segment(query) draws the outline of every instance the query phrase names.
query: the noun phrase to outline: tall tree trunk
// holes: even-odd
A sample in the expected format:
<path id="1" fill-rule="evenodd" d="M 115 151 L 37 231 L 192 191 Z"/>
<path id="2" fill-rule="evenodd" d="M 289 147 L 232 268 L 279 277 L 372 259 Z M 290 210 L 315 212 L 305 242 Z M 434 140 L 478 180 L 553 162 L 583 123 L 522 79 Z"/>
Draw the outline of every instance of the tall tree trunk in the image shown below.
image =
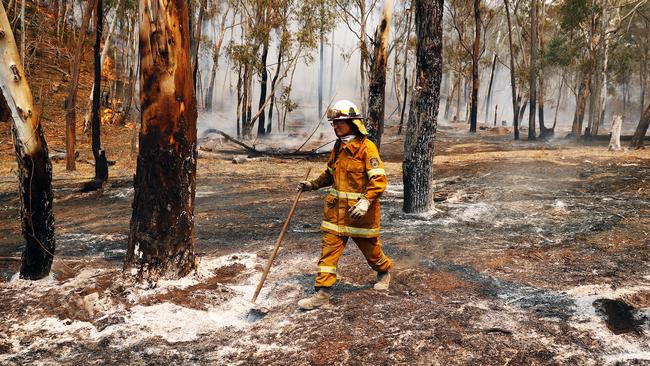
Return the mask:
<path id="1" fill-rule="evenodd" d="M 241 123 L 242 119 L 241 112 L 242 111 L 241 107 L 243 98 L 242 91 L 242 67 L 240 64 L 238 71 L 237 90 L 237 94 L 236 121 L 237 135 L 239 139 L 241 136 Z"/>
<path id="2" fill-rule="evenodd" d="M 531 22 L 530 57 L 530 64 L 529 87 L 530 94 L 529 101 L 530 105 L 529 112 L 529 119 L 528 140 L 536 140 L 536 133 L 535 120 L 537 109 L 536 110 L 537 94 L 537 45 L 538 41 L 537 37 L 538 25 L 538 14 L 537 10 L 538 6 L 538 0 L 532 0 L 532 4 L 530 12 Z"/>
<path id="3" fill-rule="evenodd" d="M 489 114 L 491 107 L 491 97 L 493 85 L 493 82 L 495 74 L 497 61 L 497 53 L 495 50 L 492 61 L 489 81 L 486 99 L 485 114 L 485 121 L 487 122 L 489 119 Z M 500 35 L 500 30 L 499 33 Z"/>
<path id="4" fill-rule="evenodd" d="M 95 175 L 94 180 L 99 186 L 108 179 L 108 166 L 105 152 L 101 149 L 100 116 L 101 67 L 102 69 L 100 51 L 103 32 L 103 0 L 97 0 L 96 13 L 96 33 L 94 49 L 94 80 L 92 110 L 92 149 L 95 162 Z"/>
<path id="5" fill-rule="evenodd" d="M 204 13 L 205 13 L 206 3 L 207 0 L 199 0 L 199 10 L 198 17 L 196 23 L 196 30 L 192 31 L 190 43 L 191 45 L 191 67 L 195 88 L 197 84 L 197 79 L 199 64 L 198 62 L 199 58 L 200 42 L 202 33 Z M 189 20 L 189 29 L 192 30 L 192 20 Z"/>
<path id="6" fill-rule="evenodd" d="M 646 62 L 648 61 L 648 57 L 643 56 L 643 62 L 639 63 L 640 70 L 639 73 L 639 77 L 640 85 L 639 83 L 640 91 L 640 109 L 641 109 L 640 113 L 641 117 L 643 115 L 644 107 L 646 103 L 646 93 L 647 83 L 647 66 Z M 645 48 L 650 48 L 646 46 Z"/>
<path id="7" fill-rule="evenodd" d="M 510 56 L 510 74 L 511 88 L 512 98 L 513 118 L 513 122 L 514 140 L 519 140 L 519 123 L 518 112 L 519 110 L 517 98 L 518 97 L 516 89 L 516 78 L 514 58 L 514 53 L 512 37 L 512 27 L 508 0 L 504 0 L 505 7 L 508 26 L 508 36 Z"/>
<path id="8" fill-rule="evenodd" d="M 416 86 L 412 97 L 404 148 L 403 176 L 404 188 L 404 201 L 403 210 L 410 213 L 427 211 L 433 209 L 434 201 L 433 169 L 434 147 L 434 140 L 436 132 L 439 101 L 440 84 L 442 71 L 442 30 L 443 0 L 415 0 L 415 21 L 417 37 L 417 45 Z"/>
<path id="9" fill-rule="evenodd" d="M 455 81 L 449 83 L 450 87 L 451 85 L 451 90 L 448 94 L 446 99 L 444 115 L 444 120 L 448 120 L 449 116 L 450 106 L 452 102 L 455 95 L 456 91 L 457 80 L 453 80 Z M 450 71 L 451 76 L 453 76 L 453 72 Z"/>
<path id="10" fill-rule="evenodd" d="M 548 137 L 551 130 L 546 128 L 544 120 L 545 115 L 544 111 L 545 105 L 545 86 L 543 70 L 540 69 L 538 100 L 538 113 L 540 133 L 540 138 L 544 139 L 544 138 Z"/>
<path id="11" fill-rule="evenodd" d="M 249 70 L 247 78 L 248 78 L 247 83 L 247 90 L 248 90 L 246 102 L 246 109 L 245 114 L 246 118 L 247 132 L 245 135 L 250 138 L 252 138 L 252 131 L 255 123 L 251 120 L 252 114 L 253 90 L 253 72 L 252 67 Z"/>
<path id="12" fill-rule="evenodd" d="M 365 39 L 366 35 L 366 27 L 367 15 L 365 11 L 365 1 L 359 1 L 360 19 L 360 33 L 359 33 L 361 37 L 360 42 L 360 61 L 359 65 L 360 69 L 360 84 L 361 104 L 361 108 L 362 116 L 367 116 L 367 112 L 366 79 L 366 69 L 367 61 L 369 57 L 369 53 Z"/>
<path id="13" fill-rule="evenodd" d="M 249 86 L 248 78 L 249 74 L 249 67 L 246 63 L 243 68 L 242 81 L 242 92 L 241 115 L 241 124 L 242 136 L 249 137 L 250 133 L 250 129 L 248 125 L 247 118 L 247 110 Z"/>
<path id="14" fill-rule="evenodd" d="M 563 69 L 563 73 L 560 79 L 561 79 L 560 83 L 556 105 L 556 107 L 554 119 L 553 126 L 551 130 L 552 135 L 556 126 L 558 113 L 560 106 L 562 96 L 564 81 L 564 71 Z"/>
<path id="15" fill-rule="evenodd" d="M 218 65 L 218 59 L 213 57 L 213 64 L 211 70 L 210 76 L 210 80 L 208 84 L 204 102 L 205 110 L 209 112 L 212 111 L 212 105 L 214 97 L 214 86 L 216 77 L 216 73 Z"/>
<path id="16" fill-rule="evenodd" d="M 184 32 L 188 25 L 187 1 L 181 0 L 152 2 L 140 0 L 140 48 L 142 125 L 136 174 L 134 180 L 135 191 L 125 269 L 133 266 L 137 268 L 139 280 L 155 281 L 162 276 L 172 278 L 182 277 L 196 269 L 193 214 L 195 194 L 196 156 L 196 125 L 197 113 L 190 53 L 189 32 Z"/>
<path id="17" fill-rule="evenodd" d="M 491 108 L 491 98 L 494 78 L 497 70 L 496 69 L 498 57 L 498 49 L 501 43 L 502 31 L 502 20 L 499 24 L 495 45 L 495 49 L 493 53 L 490 75 L 487 94 L 486 98 L 485 117 L 486 123 L 489 119 L 489 115 Z"/>
<path id="18" fill-rule="evenodd" d="M 456 113 L 454 117 L 453 122 L 460 122 L 461 120 L 460 114 L 461 112 L 461 83 L 463 83 L 463 79 L 462 79 L 459 74 L 458 83 L 458 91 L 456 97 L 456 102 L 455 111 Z"/>
<path id="19" fill-rule="evenodd" d="M 538 106 L 538 111 L 540 134 L 540 139 L 545 139 L 553 135 L 554 131 L 545 127 L 545 110 L 544 112 L 545 105 L 545 81 L 544 68 L 540 67 L 538 70 L 539 74 Z M 546 4 L 542 1 L 541 5 L 542 25 L 538 24 L 538 30 L 537 34 L 538 38 L 539 49 L 543 51 L 544 50 L 543 27 L 545 15 Z"/>
<path id="20" fill-rule="evenodd" d="M 608 77 L 609 47 L 610 37 L 607 35 L 615 30 L 606 29 L 609 22 L 609 16 L 607 12 L 607 5 L 603 1 L 601 4 L 601 16 L 600 37 L 602 48 L 602 60 L 600 70 L 599 69 L 600 74 L 601 88 L 599 93 L 598 110 L 597 116 L 598 120 L 594 127 L 593 136 L 597 135 L 600 127 L 604 125 L 604 121 L 606 108 L 607 92 Z"/>
<path id="21" fill-rule="evenodd" d="M 627 115 L 627 106 L 629 99 L 629 81 L 626 80 L 623 85 L 623 90 L 624 88 L 623 95 L 623 116 L 626 117 Z"/>
<path id="22" fill-rule="evenodd" d="M 104 64 L 108 51 L 112 37 L 113 32 L 118 18 L 117 14 L 120 9 L 120 2 L 117 3 L 116 9 L 114 18 L 109 28 L 109 29 L 104 46 L 101 52 L 100 62 L 99 66 L 100 68 L 100 72 Z M 88 99 L 88 105 L 87 112 L 84 116 L 84 132 L 88 131 L 91 121 L 91 116 L 93 103 L 93 99 L 95 94 L 93 85 L 90 95 Z"/>
<path id="23" fill-rule="evenodd" d="M 334 63 L 335 57 L 334 59 L 335 47 L 335 41 L 334 37 L 335 33 L 335 29 L 333 27 L 331 37 L 331 43 L 330 64 L 329 86 L 328 100 L 333 98 L 333 89 L 334 69 Z"/>
<path id="24" fill-rule="evenodd" d="M 408 57 L 409 39 L 411 31 L 411 23 L 413 16 L 414 6 L 415 0 L 411 0 L 410 5 L 407 22 L 407 27 L 405 43 L 404 58 L 403 67 L 404 89 L 404 93 L 402 103 L 400 119 L 398 131 L 397 133 L 401 135 L 403 128 L 403 124 L 408 94 Z"/>
<path id="25" fill-rule="evenodd" d="M 42 130 L 37 109 L 34 108 L 31 91 L 22 66 L 18 49 L 4 6 L 0 3 L 0 29 L 4 29 L 4 36 L 0 38 L 0 85 L 2 94 L 0 101 L 0 114 L 4 121 L 13 120 L 12 131 L 18 168 L 20 203 L 20 213 L 22 233 L 26 243 L 22 256 L 20 271 L 20 278 L 36 280 L 45 277 L 49 274 L 55 250 L 53 203 L 53 196 L 51 187 L 52 167 L 48 153 L 48 148 Z"/>
<path id="26" fill-rule="evenodd" d="M 263 44 L 263 51 L 261 60 L 262 66 L 261 72 L 260 93 L 260 97 L 258 105 L 258 110 L 261 110 L 261 114 L 259 116 L 257 135 L 259 137 L 263 137 L 266 132 L 264 106 L 266 98 L 267 90 L 267 85 L 268 73 L 266 65 L 267 61 L 269 45 L 267 37 L 267 41 Z"/>
<path id="27" fill-rule="evenodd" d="M 647 131 L 650 124 L 650 105 L 649 105 L 640 119 L 629 147 L 633 148 L 638 149 L 643 147 L 643 141 Z"/>
<path id="28" fill-rule="evenodd" d="M 478 94 L 480 85 L 479 70 L 479 66 L 481 27 L 480 0 L 474 0 L 474 16 L 475 34 L 472 53 L 472 84 L 470 112 L 470 132 L 476 132 L 477 126 L 478 100 Z"/>
<path id="29" fill-rule="evenodd" d="M 591 81 L 591 77 L 590 73 L 585 71 L 583 74 L 582 79 L 577 97 L 576 109 L 574 117 L 574 122 L 572 128 L 571 136 L 574 136 L 577 140 L 581 136 L 583 124 L 587 98 L 589 94 L 590 85 Z"/>
<path id="30" fill-rule="evenodd" d="M 318 115 L 317 117 L 320 122 L 323 116 L 323 112 L 322 108 L 323 104 L 323 86 L 324 62 L 324 45 L 325 41 L 324 36 L 324 32 L 322 28 L 322 17 L 321 20 L 321 25 L 319 41 L 320 42 L 319 53 L 319 64 L 318 87 Z M 323 15 L 323 3 L 321 3 L 321 18 Z"/>
<path id="31" fill-rule="evenodd" d="M 222 46 L 225 36 L 226 26 L 226 22 L 230 9 L 228 8 L 224 13 L 221 18 L 220 24 L 219 35 L 214 47 L 213 54 L 213 63 L 210 76 L 210 81 L 208 85 L 204 103 L 206 111 L 212 111 L 214 95 L 214 88 L 217 69 L 219 64 L 220 50 Z M 234 16 L 233 19 L 234 22 Z"/>
<path id="32" fill-rule="evenodd" d="M 269 108 L 268 117 L 267 134 L 270 134 L 272 131 L 272 124 L 273 110 L 276 97 L 275 96 L 276 88 L 276 84 L 279 76 L 281 65 L 283 53 L 283 45 L 281 44 L 279 48 L 278 53 L 277 64 L 274 76 L 272 80 L 271 87 L 272 98 L 271 99 Z"/>
<path id="33" fill-rule="evenodd" d="M 375 32 L 374 39 L 374 48 L 371 67 L 371 76 L 369 85 L 368 112 L 367 121 L 366 125 L 370 136 L 378 148 L 380 148 L 382 135 L 384 130 L 385 94 L 386 71 L 388 60 L 388 40 L 390 29 L 390 21 L 392 16 L 393 4 L 391 1 L 387 1 L 384 6 L 382 15 L 382 19 Z"/>
<path id="34" fill-rule="evenodd" d="M 90 18 L 95 4 L 97 0 L 90 0 L 88 3 L 82 18 L 81 27 L 74 57 L 71 64 L 71 78 L 65 103 L 66 119 L 66 170 L 71 171 L 76 170 L 75 157 L 76 131 L 76 99 L 79 77 L 83 48 Z"/>

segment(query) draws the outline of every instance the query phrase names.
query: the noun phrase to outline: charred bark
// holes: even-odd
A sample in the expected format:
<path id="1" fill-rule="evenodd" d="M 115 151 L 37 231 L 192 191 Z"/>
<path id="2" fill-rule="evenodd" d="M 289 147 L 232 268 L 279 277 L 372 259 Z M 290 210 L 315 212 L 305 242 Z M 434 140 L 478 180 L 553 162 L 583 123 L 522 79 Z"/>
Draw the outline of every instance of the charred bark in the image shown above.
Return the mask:
<path id="1" fill-rule="evenodd" d="M 422 0 L 415 0 L 415 22 L 417 35 L 416 68 L 416 86 L 412 97 L 406 136 L 404 146 L 403 178 L 404 184 L 404 201 L 403 210 L 410 213 L 417 212 L 423 212 L 433 209 L 434 199 L 433 174 L 434 140 L 436 134 L 440 87 L 442 68 L 442 28 L 443 0 L 430 1 Z"/>
<path id="2" fill-rule="evenodd" d="M 0 101 L 0 114 L 3 120 L 13 120 L 12 132 L 18 168 L 21 228 L 26 244 L 21 259 L 20 278 L 35 280 L 45 277 L 49 274 L 55 250 L 53 199 L 51 186 L 52 168 L 48 153 L 48 148 L 41 128 L 38 112 L 34 107 L 31 91 L 22 66 L 17 45 L 3 5 L 0 3 L 0 28 L 5 33 L 0 39 L 0 87 L 2 94 Z"/>
<path id="3" fill-rule="evenodd" d="M 480 85 L 479 70 L 479 61 L 480 45 L 481 29 L 480 6 L 480 0 L 474 0 L 474 12 L 475 34 L 472 53 L 472 85 L 470 107 L 470 132 L 476 132 L 477 126 L 478 100 L 478 94 Z"/>
<path id="4" fill-rule="evenodd" d="M 367 126 L 370 137 L 380 149 L 381 139 L 384 129 L 385 95 L 386 73 L 388 58 L 388 38 L 390 30 L 390 22 L 392 14 L 392 1 L 385 4 L 381 21 L 375 32 L 373 43 L 374 47 L 373 56 L 371 60 L 371 75 L 369 84 L 368 111 Z"/>
<path id="5" fill-rule="evenodd" d="M 267 61 L 269 44 L 268 43 L 268 37 L 263 46 L 263 51 L 261 61 L 261 70 L 260 91 L 260 95 L 258 107 L 258 110 L 261 110 L 261 114 L 259 115 L 258 128 L 257 133 L 258 137 L 262 137 L 266 134 L 265 115 L 264 110 L 265 106 L 265 102 L 267 95 L 267 86 L 268 74 L 266 65 Z"/>
<path id="6" fill-rule="evenodd" d="M 188 32 L 182 31 L 188 27 L 187 1 L 181 0 L 151 2 L 140 0 L 140 77 L 141 122 L 140 145 L 134 185 L 135 191 L 125 269 L 136 267 L 139 280 L 155 281 L 162 276 L 174 278 L 185 276 L 196 269 L 196 261 L 194 237 L 194 210 L 196 163 L 196 125 L 197 113 Z"/>
<path id="7" fill-rule="evenodd" d="M 638 149 L 643 147 L 643 141 L 647 131 L 650 124 L 650 106 L 648 106 L 640 119 L 632 139 L 630 146 L 632 148 Z"/>
<path id="8" fill-rule="evenodd" d="M 94 49 L 94 83 L 92 103 L 92 149 L 95 162 L 95 175 L 93 183 L 94 187 L 100 188 L 108 178 L 108 164 L 105 153 L 101 148 L 100 119 L 100 102 L 101 80 L 101 70 L 102 66 L 101 57 L 101 44 L 103 32 L 103 0 L 97 0 L 96 13 L 96 33 Z"/>

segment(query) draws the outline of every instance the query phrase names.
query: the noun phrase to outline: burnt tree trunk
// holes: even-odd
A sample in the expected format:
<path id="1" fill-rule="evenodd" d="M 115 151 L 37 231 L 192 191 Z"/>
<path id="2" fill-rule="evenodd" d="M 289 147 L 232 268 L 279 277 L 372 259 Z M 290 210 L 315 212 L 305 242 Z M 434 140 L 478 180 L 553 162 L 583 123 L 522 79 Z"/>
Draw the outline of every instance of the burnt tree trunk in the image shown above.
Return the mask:
<path id="1" fill-rule="evenodd" d="M 403 176 L 404 188 L 404 201 L 403 210 L 408 213 L 423 212 L 433 209 L 434 202 L 433 169 L 434 147 L 434 139 L 436 133 L 440 86 L 442 70 L 442 30 L 443 0 L 415 0 L 415 21 L 417 37 L 416 66 L 416 86 L 412 97 L 404 148 Z"/>
<path id="2" fill-rule="evenodd" d="M 519 121 L 518 114 L 519 110 L 517 98 L 516 83 L 516 78 L 514 58 L 514 53 L 512 37 L 512 29 L 510 13 L 508 0 L 504 0 L 505 7 L 508 26 L 508 35 L 510 55 L 510 73 L 511 89 L 512 97 L 513 119 L 514 140 L 519 140 Z"/>
<path id="3" fill-rule="evenodd" d="M 643 141 L 647 131 L 650 124 L 650 106 L 648 106 L 640 119 L 637 127 L 633 136 L 630 146 L 632 148 L 638 149 L 643 147 Z"/>
<path id="4" fill-rule="evenodd" d="M 470 106 L 470 132 L 476 132 L 477 126 L 478 100 L 478 94 L 480 85 L 479 70 L 480 39 L 481 35 L 480 0 L 474 0 L 474 14 L 475 34 L 472 53 L 472 86 Z"/>
<path id="5" fill-rule="evenodd" d="M 135 267 L 138 271 L 138 279 L 154 281 L 163 276 L 171 278 L 183 277 L 196 269 L 193 214 L 195 193 L 196 157 L 196 125 L 197 113 L 189 45 L 188 21 L 187 2 L 183 0 L 152 2 L 140 0 L 140 78 L 141 122 L 140 145 L 134 185 L 135 191 L 125 269 Z"/>
<path id="6" fill-rule="evenodd" d="M 101 59 L 101 44 L 103 32 L 103 0 L 97 0 L 96 13 L 96 33 L 94 49 L 94 82 L 92 102 L 92 149 L 95 162 L 95 175 L 93 184 L 94 188 L 99 188 L 108 178 L 108 165 L 105 153 L 101 148 L 100 114 L 101 70 L 102 66 Z"/>
<path id="7" fill-rule="evenodd" d="M 382 19 L 375 32 L 373 43 L 374 47 L 373 56 L 371 60 L 371 76 L 369 84 L 369 88 L 367 126 L 370 137 L 380 149 L 381 139 L 384 129 L 385 95 L 386 73 L 388 58 L 388 38 L 390 30 L 390 22 L 392 14 L 392 2 L 386 2 L 383 11 Z"/>
<path id="8" fill-rule="evenodd" d="M 530 95 L 529 100 L 530 105 L 529 108 L 529 119 L 528 140 L 531 141 L 536 140 L 536 121 L 535 121 L 537 110 L 537 45 L 538 40 L 537 39 L 537 12 L 538 0 L 532 0 L 532 4 L 530 12 L 531 24 L 530 55 L 530 63 L 529 86 Z"/>
<path id="9" fill-rule="evenodd" d="M 3 121 L 13 120 L 12 131 L 18 167 L 21 227 L 26 243 L 22 256 L 20 271 L 20 278 L 35 280 L 45 277 L 49 274 L 55 250 L 53 199 L 51 186 L 52 166 L 49 158 L 47 145 L 40 124 L 38 111 L 34 108 L 31 91 L 22 66 L 18 49 L 4 6 L 0 3 L 0 28 L 5 33 L 0 39 L 0 87 L 2 94 L 0 101 L 0 114 Z"/>
<path id="10" fill-rule="evenodd" d="M 71 78 L 65 103 L 66 119 L 66 170 L 71 171 L 76 170 L 75 157 L 76 133 L 76 100 L 81 62 L 81 58 L 83 54 L 83 47 L 90 19 L 96 0 L 90 0 L 88 3 L 83 15 L 80 32 L 74 57 L 71 63 Z"/>
<path id="11" fill-rule="evenodd" d="M 259 116 L 257 135 L 259 137 L 263 137 L 266 132 L 264 106 L 267 94 L 267 87 L 268 73 L 266 65 L 267 61 L 269 45 L 268 37 L 263 46 L 263 51 L 261 61 L 261 66 L 260 97 L 258 105 L 258 110 L 261 110 L 261 114 Z"/>

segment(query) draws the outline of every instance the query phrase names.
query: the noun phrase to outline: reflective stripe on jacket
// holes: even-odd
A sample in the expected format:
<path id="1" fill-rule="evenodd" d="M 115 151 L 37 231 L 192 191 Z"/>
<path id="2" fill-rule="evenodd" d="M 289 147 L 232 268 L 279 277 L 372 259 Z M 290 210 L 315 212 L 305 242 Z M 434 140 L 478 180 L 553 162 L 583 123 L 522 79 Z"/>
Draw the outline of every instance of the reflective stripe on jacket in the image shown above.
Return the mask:
<path id="1" fill-rule="evenodd" d="M 321 230 L 337 235 L 353 237 L 378 237 L 380 228 L 380 212 L 379 197 L 385 189 L 387 184 L 386 174 L 376 146 L 372 141 L 365 137 L 357 137 L 348 144 L 340 146 L 338 156 L 335 151 L 338 143 L 331 153 L 327 165 L 327 169 L 311 183 L 317 188 L 332 186 L 325 198 L 324 211 L 324 219 L 321 225 Z M 362 196 L 370 202 L 370 206 L 366 215 L 356 220 L 349 217 L 348 210 L 356 204 Z"/>

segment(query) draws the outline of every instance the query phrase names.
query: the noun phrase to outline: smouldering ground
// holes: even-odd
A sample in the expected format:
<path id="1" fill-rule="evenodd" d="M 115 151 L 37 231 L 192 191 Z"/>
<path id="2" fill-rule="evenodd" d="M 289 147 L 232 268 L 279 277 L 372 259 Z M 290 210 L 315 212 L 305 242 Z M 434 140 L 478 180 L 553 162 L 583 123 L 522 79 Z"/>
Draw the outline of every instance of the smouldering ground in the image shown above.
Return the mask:
<path id="1" fill-rule="evenodd" d="M 401 140 L 390 129 L 383 148 L 390 184 L 382 200 L 383 241 L 385 250 L 396 262 L 391 290 L 381 294 L 371 289 L 373 275 L 352 243 L 342 258 L 333 307 L 310 312 L 298 311 L 296 301 L 312 291 L 313 273 L 319 250 L 319 226 L 323 191 L 305 194 L 259 301 L 260 311 L 248 302 L 293 198 L 295 185 L 309 166 L 320 172 L 324 160 L 262 159 L 232 165 L 232 154 L 219 153 L 199 161 L 196 215 L 198 249 L 201 259 L 199 273 L 186 279 L 160 282 L 156 288 L 137 285 L 121 273 L 133 195 L 131 164 L 118 161 L 117 177 L 104 193 L 80 194 L 75 191 L 84 172 L 65 176 L 63 163 L 55 164 L 55 185 L 58 255 L 51 278 L 36 282 L 15 280 L 1 284 L 0 363 L 109 364 L 329 365 L 333 364 L 408 365 L 484 364 L 491 365 L 578 364 L 650 365 L 650 153 L 646 151 L 608 152 L 604 145 L 580 146 L 561 140 L 550 143 L 515 143 L 497 131 L 482 131 L 471 137 L 456 127 L 441 127 L 436 160 L 438 212 L 419 216 L 401 213 Z M 18 224 L 17 196 L 4 159 L 0 192 L 0 268 L 6 280 L 17 270 L 22 241 Z"/>

